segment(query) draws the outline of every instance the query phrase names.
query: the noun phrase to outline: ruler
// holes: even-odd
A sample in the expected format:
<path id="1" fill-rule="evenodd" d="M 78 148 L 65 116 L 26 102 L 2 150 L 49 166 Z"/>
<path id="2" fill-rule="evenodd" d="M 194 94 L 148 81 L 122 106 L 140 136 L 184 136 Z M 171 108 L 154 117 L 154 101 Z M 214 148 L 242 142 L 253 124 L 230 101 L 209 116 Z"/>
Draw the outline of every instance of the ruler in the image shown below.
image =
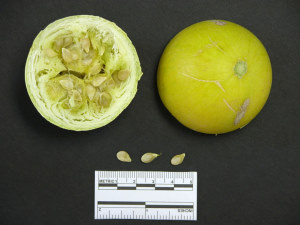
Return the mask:
<path id="1" fill-rule="evenodd" d="M 154 220 L 197 220 L 197 172 L 176 172 L 154 171 L 95 171 L 95 219 L 131 219 Z"/>

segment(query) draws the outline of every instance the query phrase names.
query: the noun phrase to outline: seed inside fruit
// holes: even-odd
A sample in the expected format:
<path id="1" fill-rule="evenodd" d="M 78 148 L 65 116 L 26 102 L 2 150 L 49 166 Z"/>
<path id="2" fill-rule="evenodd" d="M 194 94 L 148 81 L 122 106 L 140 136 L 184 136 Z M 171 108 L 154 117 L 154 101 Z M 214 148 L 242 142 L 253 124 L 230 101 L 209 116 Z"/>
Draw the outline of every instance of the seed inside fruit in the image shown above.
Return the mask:
<path id="1" fill-rule="evenodd" d="M 92 85 L 87 85 L 86 88 L 87 95 L 89 99 L 89 100 L 93 100 L 94 96 L 95 96 L 96 90 Z"/>
<path id="2" fill-rule="evenodd" d="M 105 47 L 102 45 L 101 45 L 99 53 L 101 56 L 103 55 L 105 51 Z"/>
<path id="3" fill-rule="evenodd" d="M 108 107 L 110 105 L 112 98 L 110 94 L 104 92 L 100 94 L 99 104 L 104 107 Z"/>
<path id="4" fill-rule="evenodd" d="M 128 70 L 120 70 L 117 75 L 118 79 L 122 81 L 124 81 L 129 77 L 130 73 L 130 71 Z"/>
<path id="5" fill-rule="evenodd" d="M 88 53 L 90 48 L 90 42 L 89 38 L 83 38 L 81 41 L 81 45 L 85 52 Z"/>
<path id="6" fill-rule="evenodd" d="M 120 87 L 121 82 L 118 77 L 118 75 L 119 71 L 115 71 L 112 75 L 113 80 L 115 84 L 115 86 Z"/>
<path id="7" fill-rule="evenodd" d="M 55 41 L 53 46 L 56 51 L 59 52 L 61 49 L 63 45 L 64 41 L 63 39 L 59 39 Z"/>
<path id="8" fill-rule="evenodd" d="M 72 62 L 73 58 L 72 53 L 70 52 L 71 51 L 65 48 L 62 48 L 62 57 L 65 62 L 68 63 Z"/>
<path id="9" fill-rule="evenodd" d="M 175 155 L 171 160 L 171 164 L 174 165 L 180 165 L 183 161 L 185 157 L 185 153 L 181 153 L 183 154 Z"/>
<path id="10" fill-rule="evenodd" d="M 71 37 L 66 37 L 65 39 L 64 37 L 63 43 L 63 47 L 67 47 L 72 44 L 73 40 L 73 38 Z"/>
<path id="11" fill-rule="evenodd" d="M 95 77 L 92 81 L 92 85 L 96 87 L 98 87 L 102 84 L 104 83 L 104 82 L 107 78 L 106 77 L 99 76 Z"/>
<path id="12" fill-rule="evenodd" d="M 45 54 L 49 57 L 51 58 L 55 56 L 57 56 L 57 54 L 53 49 L 49 48 L 48 48 L 44 50 Z"/>
<path id="13" fill-rule="evenodd" d="M 59 82 L 64 89 L 69 90 L 73 89 L 73 82 L 70 80 L 60 80 Z"/>
<path id="14" fill-rule="evenodd" d="M 131 162 L 132 161 L 129 155 L 126 151 L 120 151 L 117 153 L 117 157 L 120 161 L 125 162 Z"/>
<path id="15" fill-rule="evenodd" d="M 101 67 L 100 63 L 95 63 L 91 68 L 89 72 L 91 73 L 89 74 L 96 74 L 100 73 L 101 69 Z"/>

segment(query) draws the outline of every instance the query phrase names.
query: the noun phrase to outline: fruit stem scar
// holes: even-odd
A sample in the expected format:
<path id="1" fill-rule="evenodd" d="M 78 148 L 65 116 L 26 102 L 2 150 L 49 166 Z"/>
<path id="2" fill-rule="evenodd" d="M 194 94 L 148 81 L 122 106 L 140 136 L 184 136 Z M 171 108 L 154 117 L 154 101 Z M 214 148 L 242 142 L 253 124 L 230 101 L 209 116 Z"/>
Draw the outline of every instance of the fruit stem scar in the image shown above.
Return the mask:
<path id="1" fill-rule="evenodd" d="M 235 75 L 239 77 L 240 78 L 241 78 L 246 74 L 247 70 L 247 63 L 245 61 L 239 60 L 238 61 L 235 65 L 234 70 Z"/>
<path id="2" fill-rule="evenodd" d="M 183 76 L 193 79 L 197 81 L 202 82 L 214 83 L 224 92 L 226 92 L 222 85 L 221 84 L 219 80 L 205 80 L 199 79 L 187 74 L 183 73 L 182 74 Z"/>

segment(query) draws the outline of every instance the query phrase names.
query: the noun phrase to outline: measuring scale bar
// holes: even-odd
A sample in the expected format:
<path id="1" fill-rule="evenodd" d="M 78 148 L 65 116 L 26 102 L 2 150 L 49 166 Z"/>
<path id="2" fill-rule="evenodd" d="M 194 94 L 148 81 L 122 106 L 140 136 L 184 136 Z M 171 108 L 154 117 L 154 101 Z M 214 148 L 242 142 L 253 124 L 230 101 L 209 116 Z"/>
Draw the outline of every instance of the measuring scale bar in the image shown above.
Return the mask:
<path id="1" fill-rule="evenodd" d="M 159 171 L 155 172 L 151 171 L 95 171 L 95 219 L 136 219 L 159 220 L 197 220 L 197 172 L 163 172 Z"/>
<path id="2" fill-rule="evenodd" d="M 109 190 L 178 190 L 176 191 L 184 190 L 192 190 L 193 188 L 193 184 L 173 184 L 169 185 L 159 184 L 142 184 L 144 183 L 136 184 L 126 184 L 108 183 L 99 183 L 98 189 Z"/>

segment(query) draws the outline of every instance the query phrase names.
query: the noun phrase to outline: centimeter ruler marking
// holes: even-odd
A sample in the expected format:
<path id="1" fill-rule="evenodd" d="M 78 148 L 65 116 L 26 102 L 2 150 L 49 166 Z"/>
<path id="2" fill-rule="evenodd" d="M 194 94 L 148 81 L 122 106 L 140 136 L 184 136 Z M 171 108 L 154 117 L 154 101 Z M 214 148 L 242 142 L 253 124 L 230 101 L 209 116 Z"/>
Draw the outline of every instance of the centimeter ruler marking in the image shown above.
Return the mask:
<path id="1" fill-rule="evenodd" d="M 159 220 L 197 220 L 197 172 L 174 172 L 152 171 L 95 171 L 95 219 L 136 219 Z"/>

